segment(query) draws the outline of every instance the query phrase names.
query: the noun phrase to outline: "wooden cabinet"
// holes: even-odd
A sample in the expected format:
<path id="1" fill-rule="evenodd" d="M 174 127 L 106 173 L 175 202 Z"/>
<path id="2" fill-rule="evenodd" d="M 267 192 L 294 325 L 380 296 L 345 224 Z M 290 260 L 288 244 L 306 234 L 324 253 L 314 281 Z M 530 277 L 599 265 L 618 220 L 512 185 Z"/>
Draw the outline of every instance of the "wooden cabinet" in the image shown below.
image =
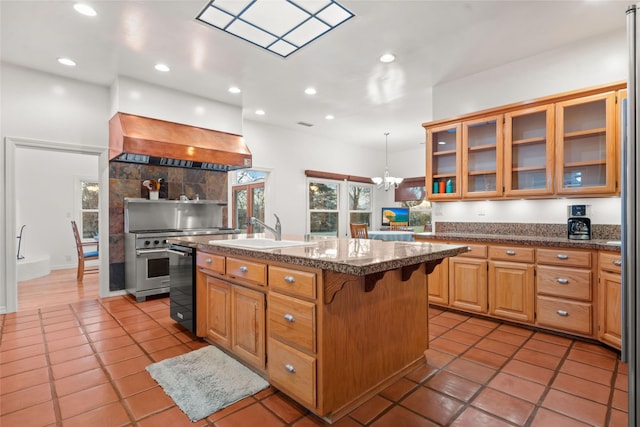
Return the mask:
<path id="1" fill-rule="evenodd" d="M 544 248 L 536 250 L 536 260 L 538 265 L 537 288 L 536 298 L 537 312 L 536 324 L 542 326 L 563 331 L 589 336 L 593 336 L 593 326 L 594 320 L 592 282 L 593 252 L 588 250 Z"/>
<path id="2" fill-rule="evenodd" d="M 426 153 L 427 157 L 426 168 L 426 188 L 429 200 L 444 200 L 457 199 L 461 197 L 460 180 L 460 173 L 462 165 L 462 135 L 460 122 L 444 126 L 440 126 L 427 129 Z M 446 192 L 446 181 L 451 181 L 450 192 Z"/>
<path id="3" fill-rule="evenodd" d="M 233 352 L 244 360 L 252 365 L 261 369 L 265 369 L 265 294 L 261 292 L 239 286 L 233 285 L 232 302 L 232 337 L 231 346 Z"/>
<path id="4" fill-rule="evenodd" d="M 462 177 L 462 198 L 469 198 L 494 198 L 502 195 L 503 185 L 503 115 L 496 115 L 468 121 L 462 123 L 463 134 L 462 141 L 463 152 L 461 173 Z"/>
<path id="5" fill-rule="evenodd" d="M 557 126 L 556 141 L 556 182 L 558 194 L 587 194 L 614 193 L 616 189 L 616 138 L 616 120 L 615 91 L 556 103 Z"/>
<path id="6" fill-rule="evenodd" d="M 428 297 L 429 303 L 444 305 L 449 305 L 449 259 L 445 258 L 441 263 L 434 268 L 433 272 L 428 275 Z"/>
<path id="7" fill-rule="evenodd" d="M 266 283 L 266 279 L 260 279 L 260 271 L 265 271 L 267 265 L 205 252 L 197 252 L 196 259 L 197 269 L 197 311 L 206 313 L 197 320 L 196 335 L 205 337 L 229 351 L 246 363 L 260 370 L 265 370 L 265 291 L 252 288 L 242 285 L 246 282 L 257 287 Z M 245 271 L 244 265 L 250 267 Z"/>
<path id="8" fill-rule="evenodd" d="M 487 313 L 487 271 L 486 246 L 482 245 L 468 245 L 475 250 L 449 259 L 449 306 L 477 313 Z"/>
<path id="9" fill-rule="evenodd" d="M 554 122 L 555 116 L 553 103 L 540 106 L 506 113 L 504 130 L 505 138 L 504 170 L 505 196 L 519 197 L 549 195 L 553 193 L 554 187 Z"/>
<path id="10" fill-rule="evenodd" d="M 488 288 L 489 314 L 494 316 L 517 321 L 531 323 L 534 319 L 534 248 L 503 246 L 490 246 L 489 251 L 489 269 Z"/>
<path id="11" fill-rule="evenodd" d="M 429 200 L 440 201 L 459 199 L 475 200 L 530 197 L 595 196 L 619 194 L 619 146 L 622 115 L 616 98 L 624 98 L 624 82 L 609 85 L 556 95 L 468 114 L 450 119 L 423 124 L 427 134 L 426 171 L 427 196 Z M 452 192 L 447 192 L 435 184 L 452 180 Z"/>
<path id="12" fill-rule="evenodd" d="M 610 252 L 600 252 L 598 259 L 598 334 L 599 340 L 619 349 L 621 348 L 622 314 L 622 294 L 621 271 L 622 261 L 620 253 Z"/>
<path id="13" fill-rule="evenodd" d="M 317 272 L 303 271 L 282 266 L 269 266 L 269 296 L 268 311 L 269 351 L 268 374 L 271 383 L 303 404 L 317 408 L 317 367 L 318 363 L 317 346 L 317 308 L 316 304 L 317 288 Z"/>

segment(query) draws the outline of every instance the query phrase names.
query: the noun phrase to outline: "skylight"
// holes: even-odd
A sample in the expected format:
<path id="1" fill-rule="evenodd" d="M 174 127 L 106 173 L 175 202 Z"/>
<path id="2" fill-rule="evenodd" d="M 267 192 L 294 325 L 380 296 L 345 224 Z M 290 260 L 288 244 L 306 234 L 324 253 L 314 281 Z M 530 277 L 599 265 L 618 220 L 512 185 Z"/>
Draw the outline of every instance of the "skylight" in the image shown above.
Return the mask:
<path id="1" fill-rule="evenodd" d="M 334 0 L 211 0 L 195 19 L 222 30 L 281 56 L 286 57 L 321 36 L 353 17 L 355 15 Z"/>

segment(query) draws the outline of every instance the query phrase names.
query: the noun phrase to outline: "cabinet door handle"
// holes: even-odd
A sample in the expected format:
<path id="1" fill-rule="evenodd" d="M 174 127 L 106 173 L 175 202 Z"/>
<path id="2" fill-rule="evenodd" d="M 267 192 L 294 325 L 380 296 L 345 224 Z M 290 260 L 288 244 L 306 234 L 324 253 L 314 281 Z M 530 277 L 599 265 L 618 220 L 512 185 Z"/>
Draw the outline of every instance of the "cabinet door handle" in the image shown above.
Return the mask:
<path id="1" fill-rule="evenodd" d="M 295 283 L 295 277 L 288 275 L 284 277 L 284 281 L 291 284 Z"/>
<path id="2" fill-rule="evenodd" d="M 613 264 L 617 266 L 621 266 L 622 265 L 622 261 L 621 259 L 617 259 L 613 261 Z"/>
<path id="3" fill-rule="evenodd" d="M 557 254 L 557 258 L 563 260 L 569 259 L 569 256 L 565 254 Z"/>
<path id="4" fill-rule="evenodd" d="M 288 313 L 283 316 L 285 320 L 291 323 L 295 322 L 295 320 L 294 316 Z"/>
<path id="5" fill-rule="evenodd" d="M 206 264 L 212 264 L 212 259 L 210 258 L 208 258 L 205 260 Z"/>
<path id="6" fill-rule="evenodd" d="M 510 255 L 511 256 L 516 255 L 516 251 L 512 250 L 507 250 L 506 253 L 506 255 Z"/>
<path id="7" fill-rule="evenodd" d="M 248 267 L 247 267 L 243 265 L 244 266 L 240 266 L 239 270 L 244 273 L 248 272 Z"/>
<path id="8" fill-rule="evenodd" d="M 556 281 L 560 284 L 567 284 L 569 283 L 569 279 L 565 278 L 557 278 Z"/>
<path id="9" fill-rule="evenodd" d="M 567 311 L 563 310 L 557 310 L 557 314 L 561 316 L 564 316 L 565 317 L 569 315 Z"/>
<path id="10" fill-rule="evenodd" d="M 284 366 L 285 370 L 289 372 L 290 373 L 295 373 L 296 371 L 293 365 L 289 364 L 285 364 Z"/>

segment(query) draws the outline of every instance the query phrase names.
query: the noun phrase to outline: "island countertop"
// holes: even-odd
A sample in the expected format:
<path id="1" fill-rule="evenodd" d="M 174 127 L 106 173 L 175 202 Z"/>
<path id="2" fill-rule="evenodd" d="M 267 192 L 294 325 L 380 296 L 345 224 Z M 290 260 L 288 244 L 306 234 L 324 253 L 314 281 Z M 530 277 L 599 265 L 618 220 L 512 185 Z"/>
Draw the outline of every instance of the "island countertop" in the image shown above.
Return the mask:
<path id="1" fill-rule="evenodd" d="M 266 234 L 235 234 L 233 235 L 212 235 L 179 237 L 170 239 L 171 242 L 190 246 L 202 251 L 212 251 L 227 254 L 281 262 L 359 276 L 386 271 L 407 266 L 438 260 L 468 251 L 467 246 L 420 242 L 383 241 L 364 239 L 313 237 L 306 240 L 300 235 L 283 236 L 283 239 L 307 242 L 304 246 L 295 246 L 270 249 L 240 248 L 214 244 L 218 241 L 259 238 L 272 238 Z"/>

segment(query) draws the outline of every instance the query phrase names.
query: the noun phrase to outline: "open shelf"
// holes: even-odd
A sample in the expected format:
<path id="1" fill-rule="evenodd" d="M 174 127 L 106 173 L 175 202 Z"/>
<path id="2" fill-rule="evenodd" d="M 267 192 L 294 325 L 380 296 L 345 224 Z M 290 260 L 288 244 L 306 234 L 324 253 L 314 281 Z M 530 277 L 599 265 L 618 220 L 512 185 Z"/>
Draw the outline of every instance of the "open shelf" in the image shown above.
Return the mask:
<path id="1" fill-rule="evenodd" d="M 597 166 L 606 165 L 606 159 L 602 159 L 600 160 L 585 161 L 575 162 L 565 163 L 564 166 L 566 168 L 570 168 L 590 166 Z"/>
<path id="2" fill-rule="evenodd" d="M 469 171 L 468 174 L 469 176 L 488 175 L 496 175 L 496 170 L 482 170 L 480 171 Z"/>
<path id="3" fill-rule="evenodd" d="M 535 137 L 537 138 L 532 138 L 517 140 L 512 141 L 511 144 L 514 145 L 522 145 L 535 144 L 546 143 L 546 137 Z"/>
<path id="4" fill-rule="evenodd" d="M 484 145 L 471 147 L 468 148 L 468 151 L 473 152 L 480 151 L 484 151 L 495 150 L 496 148 L 496 144 L 486 144 L 488 145 Z"/>
<path id="5" fill-rule="evenodd" d="M 512 167 L 511 170 L 513 172 L 522 172 L 541 171 L 545 171 L 546 173 L 546 168 L 545 164 L 540 166 L 536 166 L 516 167 Z"/>
<path id="6" fill-rule="evenodd" d="M 570 139 L 575 139 L 593 136 L 602 135 L 606 135 L 606 128 L 597 128 L 595 129 L 585 130 L 573 132 L 565 133 L 564 138 L 565 140 Z"/>
<path id="7" fill-rule="evenodd" d="M 434 157 L 435 156 L 454 155 L 458 152 L 455 150 L 447 150 L 445 151 L 437 151 L 433 152 Z"/>

